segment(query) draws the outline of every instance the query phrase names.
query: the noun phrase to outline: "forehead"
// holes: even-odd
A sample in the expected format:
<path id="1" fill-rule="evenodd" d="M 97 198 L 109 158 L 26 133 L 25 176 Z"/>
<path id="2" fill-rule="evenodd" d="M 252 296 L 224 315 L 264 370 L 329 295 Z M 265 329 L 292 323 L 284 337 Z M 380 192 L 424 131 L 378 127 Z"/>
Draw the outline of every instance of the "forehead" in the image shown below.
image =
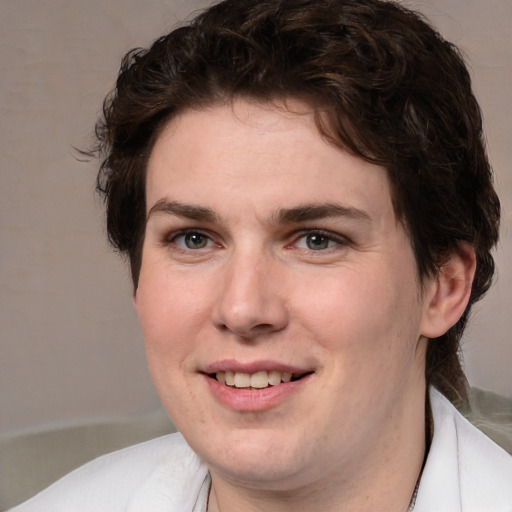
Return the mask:
<path id="1" fill-rule="evenodd" d="M 197 110 L 185 110 L 165 126 L 156 141 L 149 159 L 147 173 L 147 203 L 148 211 L 159 199 L 176 200 L 222 207 L 241 205 L 260 209 L 280 207 L 289 208 L 305 203 L 340 203 L 357 209 L 374 211 L 378 216 L 392 208 L 388 178 L 385 169 L 354 156 L 327 141 L 320 133 L 315 122 L 315 112 L 308 104 L 296 101 L 280 104 L 237 100 L 228 104 Z"/>

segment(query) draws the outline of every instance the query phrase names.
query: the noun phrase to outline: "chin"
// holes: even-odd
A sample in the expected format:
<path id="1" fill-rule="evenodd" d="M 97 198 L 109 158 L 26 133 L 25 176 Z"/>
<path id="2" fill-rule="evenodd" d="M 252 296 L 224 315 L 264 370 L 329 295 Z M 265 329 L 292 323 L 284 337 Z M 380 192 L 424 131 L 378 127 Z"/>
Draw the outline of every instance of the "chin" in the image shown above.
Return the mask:
<path id="1" fill-rule="evenodd" d="M 294 443 L 290 441 L 290 436 L 283 433 L 273 436 L 269 435 L 269 430 L 238 433 L 234 436 L 225 436 L 217 444 L 212 438 L 212 445 L 207 447 L 204 451 L 199 447 L 193 447 L 209 468 L 212 473 L 222 475 L 223 479 L 254 488 L 260 488 L 280 490 L 286 490 L 302 471 L 301 468 L 307 467 L 307 448 L 298 440 Z M 218 448 L 212 450 L 214 443 Z"/>

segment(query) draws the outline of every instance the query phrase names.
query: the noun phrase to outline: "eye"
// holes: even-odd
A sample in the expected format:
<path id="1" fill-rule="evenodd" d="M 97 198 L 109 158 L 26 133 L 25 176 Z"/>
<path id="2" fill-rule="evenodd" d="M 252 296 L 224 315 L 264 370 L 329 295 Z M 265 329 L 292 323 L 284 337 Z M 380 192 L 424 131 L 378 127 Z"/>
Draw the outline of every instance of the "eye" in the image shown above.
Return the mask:
<path id="1" fill-rule="evenodd" d="M 212 240 L 205 234 L 197 231 L 191 231 L 176 235 L 171 241 L 177 246 L 184 249 L 190 249 L 195 250 L 204 248 L 209 247 L 213 244 Z"/>
<path id="2" fill-rule="evenodd" d="M 295 244 L 295 246 L 301 249 L 306 249 L 314 251 L 319 251 L 331 248 L 342 243 L 343 241 L 331 234 L 319 231 L 312 231 L 305 234 L 299 238 Z"/>

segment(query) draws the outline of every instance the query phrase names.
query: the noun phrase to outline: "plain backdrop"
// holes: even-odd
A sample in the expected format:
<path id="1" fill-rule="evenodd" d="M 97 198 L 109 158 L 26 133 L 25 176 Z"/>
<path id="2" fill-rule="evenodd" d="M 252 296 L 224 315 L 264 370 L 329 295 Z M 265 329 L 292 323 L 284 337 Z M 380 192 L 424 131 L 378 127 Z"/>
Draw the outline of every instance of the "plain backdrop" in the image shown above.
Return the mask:
<path id="1" fill-rule="evenodd" d="M 112 88 L 122 55 L 132 47 L 146 45 L 207 2 L 196 0 L 87 0 L 0 0 L 0 344 L 0 433 L 151 411 L 160 406 L 146 367 L 142 337 L 133 311 L 127 266 L 106 244 L 101 204 L 94 192 L 96 162 L 79 162 L 73 147 L 87 147 L 104 95 Z M 510 136 L 512 113 L 511 87 L 512 77 L 512 0 L 421 0 L 405 4 L 423 11 L 447 38 L 455 42 L 465 53 L 474 78 L 474 86 L 484 113 L 489 149 L 503 206 L 503 234 L 496 256 L 499 268 L 496 285 L 473 315 L 472 325 L 464 339 L 464 360 L 471 384 L 512 395 L 512 344 L 510 340 L 512 293 L 512 147 Z"/>

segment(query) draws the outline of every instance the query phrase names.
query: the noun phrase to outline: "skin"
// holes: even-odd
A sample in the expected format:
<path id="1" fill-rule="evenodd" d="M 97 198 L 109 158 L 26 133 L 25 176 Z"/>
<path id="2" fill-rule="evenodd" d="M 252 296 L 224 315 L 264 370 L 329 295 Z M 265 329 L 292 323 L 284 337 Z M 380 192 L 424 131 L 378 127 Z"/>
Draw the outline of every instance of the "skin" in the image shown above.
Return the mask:
<path id="1" fill-rule="evenodd" d="M 295 100 L 285 106 L 238 100 L 231 104 L 183 112 L 166 126 L 155 143 L 147 167 L 147 219 L 141 271 L 134 302 L 144 334 L 150 370 L 161 399 L 175 424 L 208 467 L 213 478 L 208 510 L 387 511 L 406 511 L 424 460 L 425 351 L 428 337 L 442 334 L 462 313 L 471 279 L 472 251 L 461 251 L 447 273 L 420 284 L 410 241 L 402 224 L 395 218 L 386 171 L 327 143 L 318 133 L 308 106 Z M 205 374 L 230 365 L 237 368 L 285 365 L 309 374 L 281 396 L 260 400 L 260 391 L 239 391 L 247 400 L 220 399 L 217 382 Z"/>

